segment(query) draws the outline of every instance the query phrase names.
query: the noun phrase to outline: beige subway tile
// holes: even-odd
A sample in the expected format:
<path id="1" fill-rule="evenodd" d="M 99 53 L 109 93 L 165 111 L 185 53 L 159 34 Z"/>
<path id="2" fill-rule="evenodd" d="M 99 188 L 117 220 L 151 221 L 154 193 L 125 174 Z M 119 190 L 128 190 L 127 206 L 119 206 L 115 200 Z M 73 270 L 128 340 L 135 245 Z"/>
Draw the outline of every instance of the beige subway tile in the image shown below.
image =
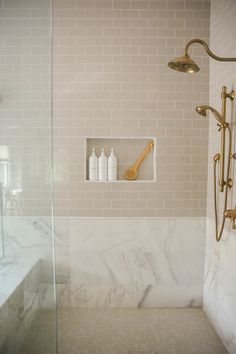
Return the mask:
<path id="1" fill-rule="evenodd" d="M 148 210 L 150 208 L 160 208 L 164 207 L 164 201 L 159 199 L 155 200 L 147 200 L 147 206 Z"/>
<path id="2" fill-rule="evenodd" d="M 107 9 L 111 9 L 112 7 L 112 1 L 108 0 L 98 0 L 100 1 L 95 1 L 94 5 L 95 7 L 96 8 Z"/>
<path id="3" fill-rule="evenodd" d="M 166 1 L 158 0 L 159 1 L 154 0 L 150 0 L 149 3 L 149 8 L 152 9 L 166 9 L 167 5 Z"/>
<path id="4" fill-rule="evenodd" d="M 120 209 L 116 209 L 112 208 L 114 209 L 102 209 L 102 216 L 105 217 L 120 217 L 121 215 L 121 211 Z"/>
<path id="5" fill-rule="evenodd" d="M 113 201 L 102 199 L 96 200 L 95 198 L 94 203 L 94 208 L 111 208 L 112 202 Z"/>
<path id="6" fill-rule="evenodd" d="M 113 0 L 113 8 L 116 9 L 129 9 L 130 7 L 130 1 L 122 0 Z"/>
<path id="7" fill-rule="evenodd" d="M 193 54 L 202 68 L 198 75 L 187 78 L 171 71 L 166 67 L 166 62 L 181 52 L 186 40 L 197 35 L 207 40 L 209 33 L 208 24 L 209 10 L 205 4 L 195 1 L 170 1 L 138 0 L 114 2 L 114 9 L 110 0 L 87 1 L 55 0 L 54 54 L 54 146 L 57 170 L 55 177 L 55 214 L 61 216 L 126 216 L 130 217 L 151 216 L 205 216 L 205 196 L 207 176 L 208 120 L 196 119 L 195 106 L 208 100 L 208 68 L 209 62 L 201 48 L 193 47 Z M 33 178 L 28 165 L 37 161 L 28 156 L 34 156 L 34 143 L 42 147 L 43 157 L 50 146 L 50 142 L 45 136 L 50 136 L 49 125 L 50 115 L 48 103 L 44 102 L 50 94 L 50 87 L 39 83 L 41 79 L 50 84 L 49 52 L 48 9 L 39 9 L 38 2 L 33 0 L 31 18 L 29 9 L 17 8 L 1 9 L 0 16 L 6 16 L 4 36 L 8 36 L 4 50 L 7 59 L 1 65 L 3 75 L 8 74 L 8 82 L 15 82 L 15 91 L 21 93 L 17 101 L 15 93 L 14 113 L 10 96 L 2 105 L 6 119 L 4 124 L 11 124 L 8 116 L 11 109 L 13 116 L 25 117 L 20 129 L 2 127 L 1 143 L 5 143 L 17 148 L 20 157 L 23 153 L 27 160 L 24 185 L 26 189 L 21 201 L 31 201 L 32 194 L 37 201 L 48 202 L 46 189 L 41 177 Z M 84 171 L 83 136 L 158 136 L 157 162 L 157 183 L 83 183 Z M 23 215 L 50 213 L 48 206 L 41 204 L 30 207 L 23 205 Z M 149 174 L 144 163 L 140 176 Z M 22 85 L 20 72 L 24 74 L 26 88 Z M 26 19 L 23 24 L 18 20 L 23 14 Z M 36 182 L 40 180 L 40 190 L 34 188 Z M 8 95 L 14 89 L 8 85 Z M 13 139 L 8 138 L 10 132 L 15 135 Z M 28 66 L 32 64 L 32 72 L 28 72 Z M 22 108 L 27 102 L 27 107 L 23 113 Z M 33 37 L 28 36 L 29 28 Z"/>
<path id="8" fill-rule="evenodd" d="M 140 215 L 138 215 L 139 213 L 139 209 L 128 209 L 122 208 L 120 212 L 120 215 L 126 217 L 136 217 Z"/>

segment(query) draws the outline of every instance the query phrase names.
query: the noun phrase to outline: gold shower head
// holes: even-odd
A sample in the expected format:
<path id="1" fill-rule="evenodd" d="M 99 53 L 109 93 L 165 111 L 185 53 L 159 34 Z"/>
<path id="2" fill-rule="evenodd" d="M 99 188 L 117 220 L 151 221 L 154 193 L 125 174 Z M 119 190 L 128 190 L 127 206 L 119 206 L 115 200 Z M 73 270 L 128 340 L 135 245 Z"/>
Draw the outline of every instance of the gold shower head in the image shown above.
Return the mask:
<path id="1" fill-rule="evenodd" d="M 196 109 L 197 113 L 201 115 L 206 117 L 206 113 L 208 108 L 208 106 L 197 106 Z"/>
<path id="2" fill-rule="evenodd" d="M 187 53 L 186 53 L 181 56 L 169 62 L 168 65 L 171 69 L 173 69 L 177 71 L 189 73 L 195 73 L 199 71 L 200 69 L 198 65 L 193 61 Z"/>
<path id="3" fill-rule="evenodd" d="M 214 116 L 218 121 L 221 125 L 226 126 L 228 125 L 228 123 L 224 121 L 224 119 L 220 113 L 212 107 L 207 105 L 202 105 L 204 106 L 197 106 L 196 109 L 197 113 L 205 117 L 206 117 L 207 113 L 207 110 L 210 110 Z"/>
<path id="4" fill-rule="evenodd" d="M 170 68 L 180 72 L 192 73 L 196 73 L 200 70 L 199 66 L 191 59 L 188 53 L 188 49 L 192 44 L 197 43 L 202 45 L 209 56 L 218 61 L 229 62 L 236 61 L 236 58 L 228 58 L 220 57 L 214 54 L 209 48 L 206 42 L 201 39 L 191 39 L 186 45 L 183 52 L 182 56 L 175 59 L 168 63 L 168 65 Z"/>

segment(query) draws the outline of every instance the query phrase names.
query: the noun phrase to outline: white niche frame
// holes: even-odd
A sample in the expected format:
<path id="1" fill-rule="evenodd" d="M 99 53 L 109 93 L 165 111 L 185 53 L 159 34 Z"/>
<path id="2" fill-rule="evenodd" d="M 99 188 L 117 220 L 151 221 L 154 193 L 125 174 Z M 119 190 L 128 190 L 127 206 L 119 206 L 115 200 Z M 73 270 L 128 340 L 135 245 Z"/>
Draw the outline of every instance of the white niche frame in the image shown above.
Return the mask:
<path id="1" fill-rule="evenodd" d="M 91 183 L 154 183 L 158 180 L 156 178 L 157 156 L 157 138 L 152 136 L 124 137 L 113 137 L 105 136 L 107 137 L 99 136 L 85 136 L 84 139 L 84 153 L 85 151 L 84 158 L 84 182 Z M 146 140 L 148 143 L 149 139 L 154 141 L 154 146 L 151 153 L 152 155 L 152 172 L 153 178 L 151 179 L 139 179 L 131 181 L 124 179 L 119 179 L 115 181 L 90 181 L 88 178 L 88 161 L 89 155 L 91 152 L 91 145 L 93 144 L 88 144 L 89 140 L 142 140 Z M 140 153 L 143 152 L 141 148 Z M 132 165 L 135 161 L 134 161 L 130 164 Z M 117 155 L 117 156 L 119 160 L 119 156 Z M 136 156 L 137 160 L 138 156 Z"/>

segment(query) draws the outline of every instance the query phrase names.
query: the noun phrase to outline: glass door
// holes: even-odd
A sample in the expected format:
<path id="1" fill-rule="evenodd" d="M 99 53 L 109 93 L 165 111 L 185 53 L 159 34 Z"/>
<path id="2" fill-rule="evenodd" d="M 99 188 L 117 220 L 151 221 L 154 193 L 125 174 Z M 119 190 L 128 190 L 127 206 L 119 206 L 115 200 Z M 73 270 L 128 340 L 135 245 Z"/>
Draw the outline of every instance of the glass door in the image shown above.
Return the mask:
<path id="1" fill-rule="evenodd" d="M 56 315 L 55 292 L 54 251 L 52 185 L 52 89 L 52 13 L 50 0 L 5 0 L 0 2 L 0 164 L 1 219 L 0 232 L 0 353 L 8 354 L 15 353 L 33 354 L 43 353 L 52 354 L 56 353 Z"/>

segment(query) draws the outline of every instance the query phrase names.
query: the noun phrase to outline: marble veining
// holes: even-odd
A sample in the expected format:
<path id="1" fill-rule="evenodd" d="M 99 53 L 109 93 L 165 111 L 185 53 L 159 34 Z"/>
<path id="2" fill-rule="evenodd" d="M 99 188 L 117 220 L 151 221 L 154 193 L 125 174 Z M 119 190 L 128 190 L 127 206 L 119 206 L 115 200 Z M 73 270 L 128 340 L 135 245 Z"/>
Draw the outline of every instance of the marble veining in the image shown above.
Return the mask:
<path id="1" fill-rule="evenodd" d="M 38 291 L 41 278 L 41 272 L 40 261 L 33 259 L 17 259 L 3 258 L 0 263 L 0 283 L 4 285 L 0 290 L 0 353 L 9 354 L 19 353 L 19 349 L 26 337 L 35 319 L 40 307 L 40 296 Z"/>
<path id="2" fill-rule="evenodd" d="M 58 284 L 58 297 L 60 306 L 89 307 L 187 307 L 202 306 L 203 273 L 204 262 L 205 222 L 203 218 L 184 219 L 180 218 L 173 219 L 163 218 L 134 219 L 110 218 L 70 218 L 68 244 L 69 260 L 57 258 L 57 268 L 64 272 L 64 284 Z M 58 279 L 63 277 L 57 274 Z M 57 218 L 55 224 L 57 229 Z"/>
<path id="3" fill-rule="evenodd" d="M 226 227 L 226 231 L 220 244 L 216 242 L 212 230 L 214 230 L 214 221 L 208 218 L 207 223 L 207 231 L 206 254 L 205 270 L 204 293 L 204 308 L 219 334 L 224 341 L 231 354 L 236 354 L 236 287 L 236 268 L 231 265 L 235 264 L 235 255 L 236 243 L 235 232 Z"/>
<path id="4" fill-rule="evenodd" d="M 205 218 L 61 218 L 57 217 L 55 221 L 54 233 L 55 237 L 57 293 L 58 304 L 62 306 L 87 307 L 193 307 L 202 306 L 203 273 L 204 263 L 205 233 Z M 8 253 L 13 252 L 16 258 L 20 255 L 27 257 L 28 253 L 43 260 L 45 279 L 42 286 L 42 300 L 45 307 L 51 307 L 51 295 L 53 291 L 52 277 L 53 272 L 52 257 L 52 224 L 50 218 L 4 218 L 4 224 L 6 232 L 6 249 Z M 47 306 L 47 292 L 49 297 Z"/>
<path id="5" fill-rule="evenodd" d="M 0 262 L 0 283 L 4 285 L 0 289 L 0 306 L 2 306 L 8 299 L 17 288 L 24 280 L 34 267 L 39 261 L 34 258 L 26 258 L 28 259 L 20 258 L 15 259 L 8 257 L 4 257 Z"/>

